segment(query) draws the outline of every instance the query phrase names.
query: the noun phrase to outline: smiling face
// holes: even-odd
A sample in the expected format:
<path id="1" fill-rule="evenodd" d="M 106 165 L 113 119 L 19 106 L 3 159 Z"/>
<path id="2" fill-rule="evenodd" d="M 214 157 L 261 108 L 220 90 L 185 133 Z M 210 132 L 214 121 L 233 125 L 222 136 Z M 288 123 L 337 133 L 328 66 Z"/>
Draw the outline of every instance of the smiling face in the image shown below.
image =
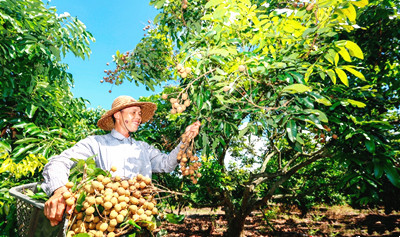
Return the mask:
<path id="1" fill-rule="evenodd" d="M 140 123 L 141 125 L 142 115 L 141 108 L 137 106 L 132 106 L 134 107 L 129 107 L 117 112 L 114 114 L 115 122 L 115 129 L 126 137 L 130 136 L 129 135 L 129 132 L 135 132 L 138 130 Z"/>

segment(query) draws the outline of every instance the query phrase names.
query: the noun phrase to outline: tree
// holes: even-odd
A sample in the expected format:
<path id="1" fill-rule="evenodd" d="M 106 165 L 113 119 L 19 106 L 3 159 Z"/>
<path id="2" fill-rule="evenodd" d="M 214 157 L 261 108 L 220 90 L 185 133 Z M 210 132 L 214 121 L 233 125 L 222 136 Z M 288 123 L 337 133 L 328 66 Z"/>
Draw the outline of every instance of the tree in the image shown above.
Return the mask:
<path id="1" fill-rule="evenodd" d="M 78 140 L 96 131 L 96 123 L 102 110 L 87 110 L 86 105 L 87 101 L 81 98 L 73 98 L 70 88 L 73 83 L 72 75 L 67 71 L 68 66 L 62 62 L 62 58 L 68 53 L 72 53 L 76 56 L 84 59 L 90 55 L 89 42 L 95 40 L 82 22 L 66 13 L 58 15 L 55 8 L 49 8 L 40 0 L 8 0 L 0 2 L 0 117 L 0 175 L 2 182 L 0 194 L 0 232 L 10 235 L 14 235 L 13 217 L 15 209 L 14 202 L 8 193 L 8 189 L 14 186 L 41 179 L 41 169 L 51 155 L 56 154 L 71 146 Z"/>
<path id="2" fill-rule="evenodd" d="M 364 54 L 355 37 L 357 15 L 382 3 L 378 1 L 367 6 L 368 1 L 318 1 L 310 3 L 295 2 L 234 0 L 229 2 L 220 0 L 200 1 L 174 1 L 154 0 L 150 3 L 161 10 L 147 36 L 133 52 L 125 55 L 124 60 L 130 67 L 122 68 L 121 60 L 117 58 L 116 81 L 108 81 L 114 83 L 133 78 L 152 85 L 175 78 L 177 89 L 173 92 L 168 92 L 168 99 L 174 98 L 179 101 L 172 103 L 170 120 L 190 122 L 195 119 L 201 119 L 203 126 L 196 146 L 205 157 L 213 157 L 219 169 L 220 184 L 213 187 L 212 193 L 221 200 L 228 220 L 228 236 L 239 236 L 243 234 L 244 220 L 250 212 L 263 206 L 277 194 L 291 191 L 281 189 L 298 171 L 321 159 L 337 159 L 351 171 L 355 169 L 348 165 L 355 162 L 361 166 L 366 164 L 371 168 L 364 177 L 374 181 L 386 175 L 393 185 L 400 187 L 398 169 L 395 165 L 397 157 L 390 156 L 391 152 L 398 152 L 398 147 L 390 148 L 394 141 L 383 138 L 391 133 L 391 129 L 398 129 L 378 116 L 372 115 L 368 99 L 376 97 L 376 91 L 371 88 L 383 86 L 371 80 L 372 75 L 363 73 L 365 67 Z M 228 151 L 241 138 L 250 136 L 266 139 L 266 144 L 261 155 L 257 155 L 251 163 L 259 166 L 251 172 L 243 174 L 241 179 L 235 181 L 238 170 L 228 171 L 225 166 L 225 158 Z M 137 50 L 151 51 L 155 45 L 164 49 L 157 60 L 159 68 L 145 68 L 149 60 L 141 54 L 136 54 Z M 192 106 L 182 107 L 182 93 L 189 93 Z M 152 77 L 154 69 L 164 73 L 162 78 Z M 234 180 L 235 186 L 227 188 L 225 180 Z M 387 73 L 397 72 L 392 66 Z M 145 73 L 145 77 L 137 76 L 138 72 Z M 393 106 L 398 106 L 398 100 L 393 100 Z"/>

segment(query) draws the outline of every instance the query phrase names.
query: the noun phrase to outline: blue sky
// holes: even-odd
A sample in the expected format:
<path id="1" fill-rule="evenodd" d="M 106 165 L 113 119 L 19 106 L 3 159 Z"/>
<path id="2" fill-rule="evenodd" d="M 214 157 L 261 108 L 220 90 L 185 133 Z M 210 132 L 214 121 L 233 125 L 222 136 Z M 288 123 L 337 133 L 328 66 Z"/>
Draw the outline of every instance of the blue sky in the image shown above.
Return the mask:
<path id="1" fill-rule="evenodd" d="M 157 14 L 157 10 L 153 7 L 149 5 L 149 1 L 139 0 L 118 0 L 114 1 L 96 0 L 52 0 L 49 6 L 56 6 L 58 15 L 66 12 L 82 21 L 86 26 L 88 31 L 92 33 L 96 41 L 90 45 L 92 53 L 89 59 L 83 60 L 72 55 L 68 55 L 63 61 L 69 65 L 69 72 L 72 73 L 75 81 L 75 86 L 72 90 L 75 97 L 82 97 L 89 100 L 91 104 L 87 107 L 95 108 L 99 106 L 109 110 L 113 100 L 120 95 L 129 95 L 137 99 L 141 96 L 148 96 L 161 91 L 161 87 L 157 88 L 155 92 L 150 91 L 146 91 L 144 86 L 137 87 L 136 85 L 126 82 L 120 86 L 113 86 L 108 83 L 99 83 L 105 74 L 103 70 L 112 68 L 106 66 L 106 62 L 112 62 L 112 56 L 116 51 L 125 52 L 129 50 L 133 50 L 136 45 L 144 35 L 143 29 L 147 24 L 148 19 L 152 21 Z M 112 88 L 112 93 L 107 92 Z"/>

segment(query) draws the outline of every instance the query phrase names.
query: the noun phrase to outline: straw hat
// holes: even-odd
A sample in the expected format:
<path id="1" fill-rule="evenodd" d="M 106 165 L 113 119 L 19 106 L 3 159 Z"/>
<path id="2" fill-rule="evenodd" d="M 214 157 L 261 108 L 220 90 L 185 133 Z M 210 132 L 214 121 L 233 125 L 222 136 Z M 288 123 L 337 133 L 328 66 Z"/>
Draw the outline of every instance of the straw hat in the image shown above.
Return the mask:
<path id="1" fill-rule="evenodd" d="M 157 105 L 153 103 L 149 102 L 139 102 L 129 96 L 119 96 L 114 100 L 112 104 L 112 108 L 104 114 L 102 116 L 98 121 L 97 123 L 98 127 L 104 130 L 109 131 L 113 129 L 114 127 L 114 122 L 112 118 L 112 115 L 121 110 L 128 107 L 137 106 L 141 108 L 142 116 L 142 123 L 146 122 L 152 118 L 156 109 L 157 109 Z"/>

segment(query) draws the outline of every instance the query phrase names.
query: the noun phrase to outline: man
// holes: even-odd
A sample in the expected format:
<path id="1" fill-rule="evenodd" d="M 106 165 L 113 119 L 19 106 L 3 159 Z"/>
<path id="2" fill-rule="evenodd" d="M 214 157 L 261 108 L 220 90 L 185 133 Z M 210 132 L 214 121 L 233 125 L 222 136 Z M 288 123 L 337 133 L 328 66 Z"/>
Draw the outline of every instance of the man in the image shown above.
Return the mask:
<path id="1" fill-rule="evenodd" d="M 117 167 L 117 171 L 112 174 L 122 177 L 130 178 L 140 174 L 151 178 L 152 172 L 172 172 L 178 164 L 176 157 L 179 151 L 179 145 L 168 155 L 165 154 L 144 142 L 134 140 L 130 136 L 130 132 L 136 132 L 140 124 L 149 121 L 153 116 L 156 109 L 156 104 L 148 102 L 138 102 L 129 96 L 119 96 L 114 100 L 111 110 L 107 111 L 99 120 L 97 124 L 101 129 L 112 132 L 106 135 L 90 136 L 80 141 L 71 148 L 66 150 L 59 155 L 51 158 L 43 170 L 44 182 L 42 185 L 43 190 L 50 196 L 49 200 L 45 203 L 44 212 L 45 216 L 49 219 L 52 226 L 57 225 L 61 220 L 66 208 L 66 204 L 62 195 L 67 189 L 65 186 L 68 180 L 69 172 L 75 163 L 69 158 L 85 159 L 96 154 L 94 158 L 97 166 L 105 170 L 110 170 L 112 166 Z M 186 128 L 186 133 L 192 132 L 194 137 L 198 135 L 201 122 L 197 121 Z M 66 210 L 70 213 L 73 210 Z"/>

